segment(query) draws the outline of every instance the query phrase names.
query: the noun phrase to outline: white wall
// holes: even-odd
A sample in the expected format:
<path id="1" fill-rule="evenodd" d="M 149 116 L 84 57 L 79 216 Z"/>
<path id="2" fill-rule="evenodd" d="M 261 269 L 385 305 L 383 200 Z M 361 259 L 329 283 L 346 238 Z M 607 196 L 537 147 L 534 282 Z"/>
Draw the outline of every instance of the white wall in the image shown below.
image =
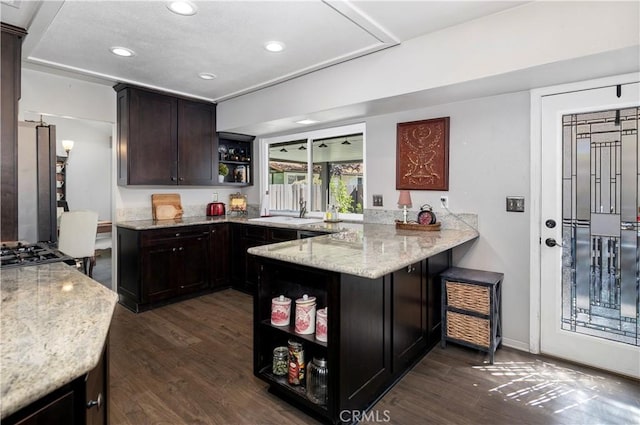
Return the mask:
<path id="1" fill-rule="evenodd" d="M 351 117 L 370 115 L 372 101 L 473 81 L 529 70 L 549 64 L 560 64 L 545 75 L 538 73 L 522 73 L 518 81 L 522 86 L 518 90 L 533 88 L 538 84 L 547 85 L 634 71 L 627 66 L 638 68 L 637 52 L 640 41 L 639 2 L 581 2 L 530 2 L 518 7 L 406 41 L 400 45 L 303 76 L 259 91 L 221 102 L 218 107 L 218 129 L 226 131 L 237 131 L 266 122 L 281 125 L 283 121 L 293 122 L 308 115 L 321 117 L 333 117 L 326 112 L 334 108 L 340 108 Z M 636 48 L 624 53 L 621 68 L 615 70 L 616 64 L 596 60 L 586 64 L 573 65 L 571 72 L 566 72 L 566 62 L 579 58 L 594 57 L 605 52 L 625 49 L 630 47 Z M 635 50 L 635 59 L 629 64 L 625 59 L 633 56 Z"/>
<path id="2" fill-rule="evenodd" d="M 529 332 L 529 203 L 523 213 L 505 212 L 505 198 L 509 195 L 524 196 L 526 202 L 530 199 L 529 186 L 529 92 L 511 94 L 473 100 L 367 118 L 366 173 L 366 192 L 369 200 L 373 194 L 382 194 L 384 198 L 384 209 L 395 209 L 398 195 L 395 185 L 396 123 L 450 116 L 450 146 L 449 191 L 411 191 L 413 205 L 412 214 L 416 215 L 422 204 L 429 203 L 439 215 L 439 195 L 446 194 L 449 198 L 449 209 L 455 213 L 478 213 L 480 238 L 470 246 L 465 246 L 454 250 L 454 263 L 459 266 L 505 273 L 502 304 L 503 312 L 503 333 L 505 344 L 524 349 L 528 348 Z"/>

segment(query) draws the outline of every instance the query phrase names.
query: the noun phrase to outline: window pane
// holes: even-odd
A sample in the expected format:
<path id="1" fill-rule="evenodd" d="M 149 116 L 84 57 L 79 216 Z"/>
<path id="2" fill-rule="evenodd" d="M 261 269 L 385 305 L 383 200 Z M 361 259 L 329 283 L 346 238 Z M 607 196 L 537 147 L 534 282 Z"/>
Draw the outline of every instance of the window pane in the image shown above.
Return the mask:
<path id="1" fill-rule="evenodd" d="M 314 184 L 312 188 L 312 196 L 311 211 L 327 211 L 332 204 L 338 207 L 339 212 L 346 213 L 362 213 L 362 185 L 364 172 L 363 167 L 363 134 L 353 134 L 344 136 L 313 140 Z"/>
<path id="2" fill-rule="evenodd" d="M 304 201 L 308 212 L 320 212 L 328 210 L 334 204 L 340 212 L 362 214 L 363 206 L 363 183 L 364 179 L 363 158 L 363 133 L 359 132 L 342 134 L 338 128 L 296 135 L 297 139 L 289 141 L 283 138 L 268 143 L 268 184 L 270 209 L 276 211 L 299 211 Z M 315 138 L 314 134 L 324 133 L 322 138 Z M 327 133 L 340 135 L 327 137 Z"/>
<path id="3" fill-rule="evenodd" d="M 300 201 L 306 200 L 307 180 L 308 165 L 307 164 L 307 153 L 306 149 L 307 139 L 269 145 L 269 189 L 270 209 L 276 210 L 293 211 L 298 211 L 300 208 Z"/>

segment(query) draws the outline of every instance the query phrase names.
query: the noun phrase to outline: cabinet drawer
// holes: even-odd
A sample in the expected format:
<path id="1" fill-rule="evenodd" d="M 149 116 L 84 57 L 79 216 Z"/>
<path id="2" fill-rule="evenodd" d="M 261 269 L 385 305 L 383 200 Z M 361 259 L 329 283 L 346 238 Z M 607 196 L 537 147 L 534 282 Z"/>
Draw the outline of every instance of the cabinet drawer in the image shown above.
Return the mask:
<path id="1" fill-rule="evenodd" d="M 488 315 L 490 311 L 490 296 L 489 287 L 452 281 L 446 281 L 447 306 L 483 314 Z"/>
<path id="2" fill-rule="evenodd" d="M 258 239 L 267 242 L 267 232 L 268 228 L 261 226 L 245 225 L 242 234 L 246 237 L 254 239 Z"/>
<path id="3" fill-rule="evenodd" d="M 141 236 L 141 245 L 146 246 L 160 242 L 175 239 L 202 236 L 207 236 L 209 232 L 208 226 L 198 226 L 196 227 L 177 227 L 147 231 L 143 232 Z"/>
<path id="4" fill-rule="evenodd" d="M 297 230 L 278 228 L 269 228 L 268 231 L 268 240 L 270 241 L 277 242 L 288 241 L 297 239 Z"/>
<path id="5" fill-rule="evenodd" d="M 490 347 L 490 321 L 487 319 L 483 319 L 450 311 L 446 311 L 446 337 L 453 338 L 487 348 Z"/>

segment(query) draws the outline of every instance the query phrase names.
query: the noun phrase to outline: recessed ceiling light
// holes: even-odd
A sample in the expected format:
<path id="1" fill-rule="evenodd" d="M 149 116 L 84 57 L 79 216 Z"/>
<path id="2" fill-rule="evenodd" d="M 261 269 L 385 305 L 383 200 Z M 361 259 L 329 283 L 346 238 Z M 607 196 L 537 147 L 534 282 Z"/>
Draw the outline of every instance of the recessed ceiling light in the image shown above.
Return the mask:
<path id="1" fill-rule="evenodd" d="M 309 119 L 302 119 L 304 120 L 296 121 L 297 125 L 298 124 L 306 125 L 313 124 L 318 122 L 320 122 L 315 120 Z"/>
<path id="2" fill-rule="evenodd" d="M 188 1 L 171 1 L 167 3 L 167 8 L 174 13 L 185 16 L 189 16 L 193 15 L 197 12 L 197 8 L 194 4 Z"/>
<path id="3" fill-rule="evenodd" d="M 112 53 L 118 56 L 125 57 L 130 57 L 135 55 L 135 53 L 130 49 L 123 47 L 111 47 L 110 50 Z"/>
<path id="4" fill-rule="evenodd" d="M 207 80 L 212 80 L 217 78 L 217 76 L 215 74 L 211 73 L 202 72 L 197 75 L 202 79 Z"/>
<path id="5" fill-rule="evenodd" d="M 267 51 L 272 52 L 279 52 L 284 51 L 285 47 L 284 43 L 277 41 L 270 41 L 266 43 L 265 43 L 264 47 Z"/>

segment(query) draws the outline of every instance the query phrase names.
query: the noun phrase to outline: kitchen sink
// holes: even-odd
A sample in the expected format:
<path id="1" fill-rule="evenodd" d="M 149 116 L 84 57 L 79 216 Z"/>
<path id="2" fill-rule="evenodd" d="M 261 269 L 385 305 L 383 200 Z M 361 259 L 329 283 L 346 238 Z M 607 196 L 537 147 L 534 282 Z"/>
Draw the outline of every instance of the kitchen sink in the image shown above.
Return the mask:
<path id="1" fill-rule="evenodd" d="M 323 218 L 303 218 L 288 216 L 272 216 L 268 217 L 263 217 L 248 219 L 248 221 L 252 222 L 256 222 L 275 223 L 279 224 L 300 225 L 314 223 L 323 221 Z"/>

